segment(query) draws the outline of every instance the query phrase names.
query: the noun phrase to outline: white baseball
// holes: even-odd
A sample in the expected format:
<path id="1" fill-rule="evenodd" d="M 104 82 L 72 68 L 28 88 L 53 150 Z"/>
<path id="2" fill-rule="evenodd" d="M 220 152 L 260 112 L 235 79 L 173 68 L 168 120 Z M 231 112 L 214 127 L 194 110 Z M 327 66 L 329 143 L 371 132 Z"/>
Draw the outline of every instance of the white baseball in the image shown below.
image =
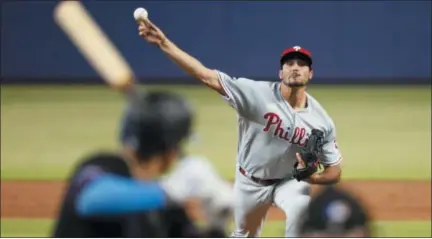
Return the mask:
<path id="1" fill-rule="evenodd" d="M 137 8 L 134 12 L 134 14 L 133 12 L 134 18 L 135 20 L 139 20 L 146 19 L 148 17 L 148 13 L 146 9 L 142 8 Z"/>

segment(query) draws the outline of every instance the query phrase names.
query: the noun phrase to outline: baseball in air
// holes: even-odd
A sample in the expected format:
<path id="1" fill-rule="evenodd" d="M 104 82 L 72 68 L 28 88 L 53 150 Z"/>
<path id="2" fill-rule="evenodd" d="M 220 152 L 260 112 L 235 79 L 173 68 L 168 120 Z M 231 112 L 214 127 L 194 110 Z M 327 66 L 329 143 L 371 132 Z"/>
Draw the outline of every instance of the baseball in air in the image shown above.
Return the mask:
<path id="1" fill-rule="evenodd" d="M 148 13 L 146 9 L 142 8 L 137 8 L 134 12 L 134 18 L 136 21 L 146 19 L 148 17 Z"/>

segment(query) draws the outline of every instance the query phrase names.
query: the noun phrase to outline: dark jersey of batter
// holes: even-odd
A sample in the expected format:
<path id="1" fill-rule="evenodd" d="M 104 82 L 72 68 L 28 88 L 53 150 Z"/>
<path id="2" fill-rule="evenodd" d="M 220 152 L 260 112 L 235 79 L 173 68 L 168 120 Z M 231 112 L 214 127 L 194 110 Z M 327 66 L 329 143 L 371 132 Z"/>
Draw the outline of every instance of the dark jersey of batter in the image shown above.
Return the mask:
<path id="1" fill-rule="evenodd" d="M 211 231 L 199 231 L 190 220 L 182 207 L 173 203 L 168 203 L 165 208 L 148 212 L 139 212 L 122 214 L 97 216 L 82 216 L 77 213 L 76 206 L 77 197 L 83 188 L 101 175 L 108 173 L 126 177 L 132 177 L 125 161 L 119 155 L 107 153 L 102 153 L 91 156 L 78 165 L 70 178 L 58 216 L 56 223 L 53 230 L 52 237 L 65 237 L 70 238 L 75 237 L 224 237 L 223 233 L 217 230 Z"/>

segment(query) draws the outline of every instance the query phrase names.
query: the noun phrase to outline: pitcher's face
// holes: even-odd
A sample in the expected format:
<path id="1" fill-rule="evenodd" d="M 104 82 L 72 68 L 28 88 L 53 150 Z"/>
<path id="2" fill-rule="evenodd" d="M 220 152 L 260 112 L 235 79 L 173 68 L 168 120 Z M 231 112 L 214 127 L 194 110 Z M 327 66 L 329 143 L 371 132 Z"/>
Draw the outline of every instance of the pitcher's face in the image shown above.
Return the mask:
<path id="1" fill-rule="evenodd" d="M 306 86 L 311 79 L 312 79 L 313 73 L 312 69 L 309 66 L 306 61 L 299 59 L 292 59 L 288 60 L 283 64 L 281 69 L 279 73 L 279 76 L 282 81 L 282 83 L 290 87 L 301 87 Z"/>

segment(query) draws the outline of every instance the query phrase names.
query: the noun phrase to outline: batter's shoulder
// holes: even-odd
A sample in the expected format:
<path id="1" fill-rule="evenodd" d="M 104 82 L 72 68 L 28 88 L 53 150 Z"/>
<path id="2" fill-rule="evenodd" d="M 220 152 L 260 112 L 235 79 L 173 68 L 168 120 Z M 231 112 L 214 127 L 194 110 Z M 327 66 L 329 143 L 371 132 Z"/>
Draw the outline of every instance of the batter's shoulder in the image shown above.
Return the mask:
<path id="1" fill-rule="evenodd" d="M 111 172 L 119 175 L 126 176 L 130 175 L 129 169 L 125 160 L 118 154 L 113 152 L 105 151 L 99 151 L 86 156 L 80 161 L 76 167 L 77 169 L 81 169 L 85 168 L 89 166 L 102 168 L 101 169 L 106 172 Z"/>

